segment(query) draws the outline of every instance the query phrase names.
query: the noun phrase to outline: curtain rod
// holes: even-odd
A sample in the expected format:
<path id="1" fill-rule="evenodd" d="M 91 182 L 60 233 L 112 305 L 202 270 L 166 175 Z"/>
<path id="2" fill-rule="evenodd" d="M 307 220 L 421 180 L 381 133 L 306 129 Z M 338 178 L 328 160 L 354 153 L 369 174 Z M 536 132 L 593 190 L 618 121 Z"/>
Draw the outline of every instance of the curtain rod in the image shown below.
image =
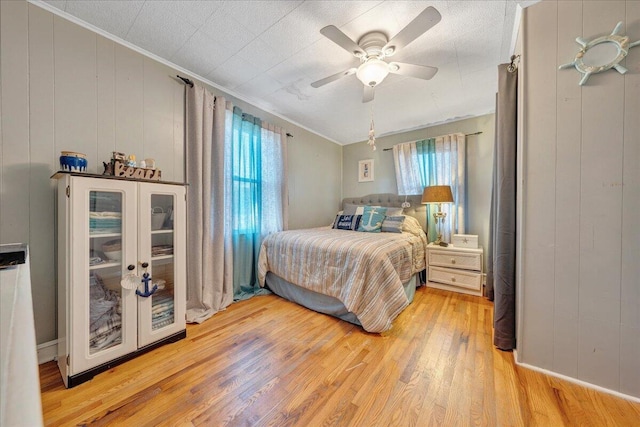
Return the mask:
<path id="1" fill-rule="evenodd" d="M 190 79 L 183 77 L 179 75 L 177 75 L 175 76 L 184 82 L 184 83 L 188 85 L 192 88 L 193 88 L 194 84 Z"/>
<path id="2" fill-rule="evenodd" d="M 190 79 L 183 77 L 179 75 L 176 75 L 176 77 L 183 81 L 186 84 L 193 88 L 194 84 Z M 287 131 L 286 136 L 292 138 L 295 136 Z"/>
<path id="3" fill-rule="evenodd" d="M 507 67 L 507 69 L 510 73 L 514 73 L 518 68 L 518 64 L 521 56 L 519 55 L 512 55 L 510 59 L 511 59 L 510 63 Z"/>
<path id="4" fill-rule="evenodd" d="M 478 132 L 467 134 L 465 134 L 466 137 L 471 136 L 473 136 L 478 135 L 483 133 L 482 131 L 478 131 Z M 381 151 L 391 151 L 394 149 L 392 148 L 386 148 Z"/>

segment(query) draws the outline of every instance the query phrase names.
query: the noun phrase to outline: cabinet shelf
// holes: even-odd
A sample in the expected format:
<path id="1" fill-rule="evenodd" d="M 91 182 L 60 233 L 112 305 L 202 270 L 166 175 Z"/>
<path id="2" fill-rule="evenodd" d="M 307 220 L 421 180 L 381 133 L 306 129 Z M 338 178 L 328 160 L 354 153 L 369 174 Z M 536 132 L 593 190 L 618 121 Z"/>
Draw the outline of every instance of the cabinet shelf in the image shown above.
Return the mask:
<path id="1" fill-rule="evenodd" d="M 121 265 L 121 263 L 117 262 L 110 262 L 106 263 L 103 263 L 94 265 L 89 267 L 89 270 L 96 270 L 122 266 Z"/>
<path id="2" fill-rule="evenodd" d="M 169 234 L 173 233 L 173 229 L 161 229 L 157 230 L 152 230 L 151 233 L 152 235 L 161 234 Z"/>
<path id="3" fill-rule="evenodd" d="M 169 255 L 166 255 L 152 256 L 151 260 L 154 262 L 159 261 L 171 260 L 175 257 L 174 256 L 173 254 Z M 162 262 L 164 263 L 160 263 L 160 264 L 164 264 L 167 262 Z"/>
<path id="4" fill-rule="evenodd" d="M 100 238 L 120 237 L 122 236 L 122 233 L 121 232 L 113 233 L 91 233 L 90 231 L 89 236 L 91 239 Z"/>

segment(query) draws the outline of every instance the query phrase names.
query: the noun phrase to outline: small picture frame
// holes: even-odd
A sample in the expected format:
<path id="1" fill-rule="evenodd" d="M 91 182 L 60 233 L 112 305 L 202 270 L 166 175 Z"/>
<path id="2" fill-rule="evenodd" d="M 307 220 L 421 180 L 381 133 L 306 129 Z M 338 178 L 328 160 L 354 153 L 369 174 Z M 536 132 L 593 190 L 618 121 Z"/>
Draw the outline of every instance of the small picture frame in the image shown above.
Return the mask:
<path id="1" fill-rule="evenodd" d="M 359 161 L 358 166 L 358 182 L 369 182 L 374 181 L 374 159 L 368 159 Z"/>

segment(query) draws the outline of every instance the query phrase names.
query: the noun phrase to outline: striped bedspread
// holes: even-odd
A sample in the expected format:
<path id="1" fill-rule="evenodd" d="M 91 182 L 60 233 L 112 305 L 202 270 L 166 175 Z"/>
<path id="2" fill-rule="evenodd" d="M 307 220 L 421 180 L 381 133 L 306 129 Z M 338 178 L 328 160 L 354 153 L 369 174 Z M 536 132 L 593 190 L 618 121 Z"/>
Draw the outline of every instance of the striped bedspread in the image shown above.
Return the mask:
<path id="1" fill-rule="evenodd" d="M 352 312 L 357 316 L 364 329 L 370 332 L 382 332 L 390 328 L 393 320 L 409 303 L 402 284 L 409 280 L 413 274 L 425 269 L 426 237 L 422 231 L 395 233 L 370 233 L 326 228 L 321 228 L 287 231 L 270 235 L 263 241 L 259 257 L 259 285 L 264 286 L 266 275 L 269 271 L 292 283 L 310 290 L 337 298 Z"/>

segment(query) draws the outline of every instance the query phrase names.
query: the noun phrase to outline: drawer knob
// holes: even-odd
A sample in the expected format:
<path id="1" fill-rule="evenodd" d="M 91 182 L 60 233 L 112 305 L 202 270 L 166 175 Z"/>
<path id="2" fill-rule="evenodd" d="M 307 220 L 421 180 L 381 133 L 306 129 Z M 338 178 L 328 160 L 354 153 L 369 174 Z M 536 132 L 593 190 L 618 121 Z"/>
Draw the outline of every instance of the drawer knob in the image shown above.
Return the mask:
<path id="1" fill-rule="evenodd" d="M 456 264 L 456 260 L 453 258 L 452 257 L 451 262 L 452 264 Z"/>
<path id="2" fill-rule="evenodd" d="M 451 280 L 452 282 L 456 282 L 456 278 L 454 277 L 452 277 Z"/>

